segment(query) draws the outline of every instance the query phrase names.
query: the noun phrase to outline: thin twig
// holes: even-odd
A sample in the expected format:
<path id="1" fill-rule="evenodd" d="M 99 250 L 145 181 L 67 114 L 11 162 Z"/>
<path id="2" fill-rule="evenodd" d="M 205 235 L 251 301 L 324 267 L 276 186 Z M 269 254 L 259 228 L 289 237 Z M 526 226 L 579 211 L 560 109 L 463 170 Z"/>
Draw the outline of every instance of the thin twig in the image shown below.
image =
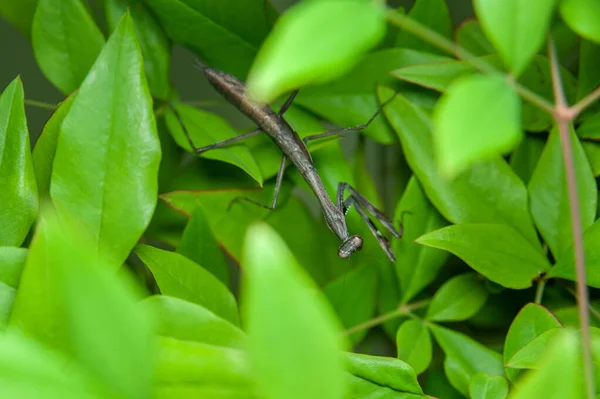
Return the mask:
<path id="1" fill-rule="evenodd" d="M 57 109 L 57 105 L 35 100 L 25 99 L 24 102 L 25 105 L 36 107 L 53 111 Z"/>
<path id="2" fill-rule="evenodd" d="M 566 177 L 573 236 L 575 262 L 576 268 L 577 298 L 580 321 L 581 341 L 584 364 L 584 378 L 586 387 L 587 399 L 595 399 L 595 385 L 592 353 L 591 348 L 588 289 L 586 282 L 586 275 L 580 209 L 578 199 L 577 186 L 569 126 L 568 109 L 560 77 L 559 68 L 555 47 L 552 39 L 550 38 L 548 44 L 553 87 L 556 104 L 554 116 L 557 123 L 561 142 Z"/>
<path id="3" fill-rule="evenodd" d="M 536 304 L 541 305 L 543 297 L 543 295 L 546 283 L 546 280 L 542 278 L 538 282 L 537 288 L 536 289 L 535 300 L 534 300 Z"/>
<path id="4" fill-rule="evenodd" d="M 395 318 L 407 315 L 414 310 L 427 306 L 430 302 L 430 299 L 420 301 L 416 302 L 406 305 L 401 305 L 396 309 L 364 322 L 360 324 L 350 328 L 345 331 L 345 335 L 350 335 L 356 332 L 374 327 L 378 325 L 382 324 L 387 321 Z"/>
<path id="5" fill-rule="evenodd" d="M 593 103 L 600 98 L 600 86 L 593 91 L 582 99 L 577 103 L 570 108 L 573 115 L 572 117 L 573 119 L 577 116 Z"/>
<path id="6" fill-rule="evenodd" d="M 401 14 L 395 11 L 389 11 L 386 18 L 393 24 L 410 32 L 414 35 L 467 62 L 480 71 L 491 74 L 503 73 L 487 62 L 477 57 L 465 49 L 444 37 L 438 33 L 413 20 L 409 17 Z M 541 96 L 518 83 L 515 79 L 509 78 L 507 80 L 514 88 L 521 97 L 543 110 L 551 114 L 554 109 L 553 105 L 547 100 Z"/>

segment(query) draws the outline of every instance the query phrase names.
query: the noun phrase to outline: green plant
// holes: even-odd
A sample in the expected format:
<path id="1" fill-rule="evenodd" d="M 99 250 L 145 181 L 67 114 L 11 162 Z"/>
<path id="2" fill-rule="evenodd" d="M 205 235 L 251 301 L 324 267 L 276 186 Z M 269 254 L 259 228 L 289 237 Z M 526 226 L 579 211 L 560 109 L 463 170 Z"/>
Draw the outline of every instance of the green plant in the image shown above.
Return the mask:
<path id="1" fill-rule="evenodd" d="M 0 396 L 8 398 L 373 398 L 538 398 L 595 398 L 600 358 L 600 321 L 594 289 L 600 287 L 600 264 L 597 177 L 600 173 L 599 123 L 600 9 L 591 0 L 473 0 L 476 18 L 454 28 L 445 0 L 418 0 L 408 13 L 368 0 L 300 1 L 278 18 L 276 10 L 261 0 L 102 0 L 106 29 L 99 29 L 92 11 L 83 0 L 0 0 L 0 14 L 31 39 L 33 53 L 46 78 L 67 97 L 56 108 L 31 152 L 24 105 L 45 105 L 25 96 L 19 76 L 4 89 L 0 102 Z M 297 86 L 303 88 L 285 117 L 302 136 L 324 131 L 323 120 L 345 127 L 365 123 L 382 100 L 397 95 L 348 152 L 336 139 L 310 145 L 316 166 L 331 194 L 339 181 L 351 182 L 378 205 L 393 210 L 395 223 L 406 210 L 404 238 L 394 241 L 397 264 L 390 264 L 354 211 L 347 213 L 350 229 L 365 236 L 365 248 L 347 261 L 336 257 L 338 242 L 299 191 L 307 188 L 298 172 L 289 167 L 276 212 L 244 204 L 227 205 L 240 194 L 267 203 L 281 153 L 265 136 L 195 158 L 169 103 L 178 110 L 197 147 L 238 135 L 227 119 L 183 101 L 169 81 L 172 44 L 187 46 L 207 64 L 247 80 L 250 95 L 270 103 Z M 374 180 L 366 164 L 375 161 L 385 173 Z M 240 295 L 233 275 L 241 271 Z"/>

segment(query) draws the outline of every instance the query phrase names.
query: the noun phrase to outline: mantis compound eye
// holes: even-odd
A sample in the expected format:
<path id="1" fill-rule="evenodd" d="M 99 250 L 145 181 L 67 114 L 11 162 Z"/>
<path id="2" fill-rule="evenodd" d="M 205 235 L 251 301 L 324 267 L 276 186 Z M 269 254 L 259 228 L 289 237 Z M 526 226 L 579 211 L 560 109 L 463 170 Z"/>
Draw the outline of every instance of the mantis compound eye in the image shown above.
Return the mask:
<path id="1" fill-rule="evenodd" d="M 344 259 L 349 258 L 352 253 L 355 252 L 360 251 L 363 245 L 363 238 L 358 235 L 353 235 L 344 241 L 340 247 L 338 251 L 338 256 Z"/>

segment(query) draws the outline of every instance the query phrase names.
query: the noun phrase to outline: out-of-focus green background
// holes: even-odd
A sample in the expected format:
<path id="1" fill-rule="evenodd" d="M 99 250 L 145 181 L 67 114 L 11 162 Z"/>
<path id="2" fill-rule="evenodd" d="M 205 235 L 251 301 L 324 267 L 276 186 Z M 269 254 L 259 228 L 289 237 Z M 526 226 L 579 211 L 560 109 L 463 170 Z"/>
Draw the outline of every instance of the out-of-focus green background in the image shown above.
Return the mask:
<path id="1" fill-rule="evenodd" d="M 19 74 L 23 81 L 26 99 L 55 104 L 63 99 L 63 95 L 46 80 L 35 61 L 29 40 L 21 34 L 5 20 L 0 19 L 0 53 L 3 57 L 0 67 L 0 91 Z M 198 70 L 193 67 L 193 56 L 188 50 L 176 45 L 173 50 L 173 58 L 171 75 L 173 84 L 185 101 L 216 99 L 217 95 L 202 77 Z M 26 106 L 28 122 L 33 144 L 50 115 L 53 111 L 31 106 Z M 472 15 L 471 0 L 452 0 L 448 2 L 455 24 Z M 216 105 L 214 111 L 224 114 L 234 125 L 243 126 L 248 126 L 236 110 L 224 104 Z M 97 23 L 105 33 L 106 27 L 103 17 L 103 0 L 88 0 L 88 4 L 94 12 Z M 271 0 L 272 4 L 280 10 L 284 10 L 298 0 Z M 408 10 L 414 0 L 387 1 L 390 6 L 403 6 Z M 19 0 L 0 0 L 1 1 L 21 1 Z"/>

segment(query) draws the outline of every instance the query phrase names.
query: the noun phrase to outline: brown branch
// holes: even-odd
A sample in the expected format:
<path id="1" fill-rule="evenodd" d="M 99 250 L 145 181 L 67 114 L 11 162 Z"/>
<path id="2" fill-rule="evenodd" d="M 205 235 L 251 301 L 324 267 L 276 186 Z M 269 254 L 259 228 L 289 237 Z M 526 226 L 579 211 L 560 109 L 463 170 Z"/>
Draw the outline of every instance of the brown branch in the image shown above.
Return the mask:
<path id="1" fill-rule="evenodd" d="M 558 61 L 554 44 L 550 37 L 548 44 L 553 87 L 556 104 L 554 115 L 558 127 L 561 143 L 566 177 L 572 226 L 577 286 L 577 298 L 580 321 L 581 342 L 584 364 L 584 378 L 586 387 L 587 399 L 595 399 L 595 385 L 592 353 L 591 348 L 588 288 L 586 282 L 586 275 L 580 209 L 578 198 L 576 178 L 569 126 L 571 115 L 565 97 L 560 77 Z"/>

